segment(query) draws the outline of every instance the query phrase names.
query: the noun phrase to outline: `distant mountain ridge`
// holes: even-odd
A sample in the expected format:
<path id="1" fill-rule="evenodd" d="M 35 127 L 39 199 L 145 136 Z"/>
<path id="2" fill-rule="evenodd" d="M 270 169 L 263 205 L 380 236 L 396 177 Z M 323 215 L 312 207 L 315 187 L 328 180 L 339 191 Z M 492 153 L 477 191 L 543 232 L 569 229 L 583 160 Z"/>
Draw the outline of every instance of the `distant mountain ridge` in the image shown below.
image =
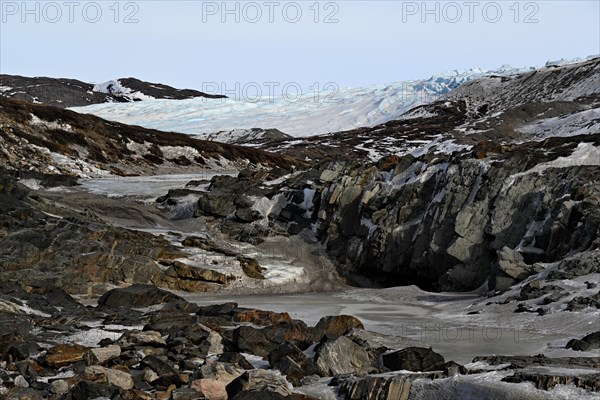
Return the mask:
<path id="1" fill-rule="evenodd" d="M 225 98 L 226 96 L 210 94 L 190 89 L 177 89 L 164 84 L 147 82 L 134 78 L 126 78 L 108 81 L 101 84 L 89 83 L 73 79 L 42 77 L 27 77 L 16 75 L 0 74 L 0 95 L 7 98 L 45 104 L 63 108 L 83 106 L 105 103 L 118 103 L 138 101 L 153 99 L 190 99 L 198 97 L 209 98 Z"/>

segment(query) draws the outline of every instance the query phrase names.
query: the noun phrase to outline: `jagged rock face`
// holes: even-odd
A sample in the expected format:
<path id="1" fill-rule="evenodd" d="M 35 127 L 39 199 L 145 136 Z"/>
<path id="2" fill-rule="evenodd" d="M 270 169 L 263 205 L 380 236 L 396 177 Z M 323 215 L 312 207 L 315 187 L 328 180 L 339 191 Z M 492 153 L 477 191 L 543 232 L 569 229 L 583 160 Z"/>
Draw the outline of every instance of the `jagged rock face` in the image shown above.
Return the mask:
<path id="1" fill-rule="evenodd" d="M 577 146 L 578 139 L 553 139 L 541 143 L 516 146 L 500 146 L 501 153 L 487 155 L 485 159 L 478 159 L 476 151 L 449 156 L 429 155 L 416 159 L 410 156 L 402 158 L 388 171 L 381 171 L 376 166 L 358 167 L 342 163 L 327 164 L 314 185 L 313 206 L 309 217 L 304 218 L 304 227 L 314 223 L 317 236 L 326 244 L 328 253 L 338 261 L 341 270 L 357 283 L 389 286 L 415 283 L 426 289 L 441 290 L 470 290 L 478 287 L 489 279 L 490 288 L 503 289 L 542 268 L 535 263 L 560 261 L 569 254 L 597 248 L 600 244 L 600 172 L 597 157 L 600 134 L 584 138 L 589 143 Z M 589 149 L 591 160 L 580 162 L 578 157 Z"/>
<path id="2" fill-rule="evenodd" d="M 229 276 L 203 269 L 193 270 L 184 264 L 174 264 L 173 260 L 182 256 L 182 252 L 165 239 L 146 232 L 125 229 L 107 224 L 88 211 L 66 210 L 50 200 L 36 196 L 0 168 L 0 282 L 16 282 L 36 288 L 51 287 L 61 287 L 71 293 L 100 293 L 105 291 L 107 284 L 119 285 L 138 283 L 151 283 L 168 288 L 181 290 L 210 291 L 230 280 Z M 160 264 L 172 265 L 171 269 L 161 268 Z M 249 258 L 246 263 L 256 262 Z"/>
<path id="3" fill-rule="evenodd" d="M 23 214 L 24 220 L 9 217 L 9 223 L 15 224 L 10 232 L 4 232 L 6 236 L 0 238 L 0 246 L 3 250 L 0 260 L 0 276 L 3 281 L 16 281 L 36 287 L 53 286 L 60 286 L 73 293 L 85 293 L 95 285 L 130 283 L 138 282 L 151 283 L 164 275 L 155 260 L 174 258 L 179 254 L 166 241 L 141 232 L 137 233 L 100 224 L 94 224 L 84 220 L 74 220 L 59 219 L 43 215 L 36 210 L 30 210 L 31 215 Z M 17 232 L 16 226 L 22 226 Z M 147 247 L 150 242 L 153 247 Z"/>
<path id="4" fill-rule="evenodd" d="M 474 289 L 487 282 L 490 289 L 503 290 L 545 268 L 545 263 L 564 261 L 561 271 L 576 270 L 565 265 L 584 262 L 600 244 L 600 163 L 599 154 L 600 134 L 575 137 L 553 138 L 541 142 L 507 145 L 483 143 L 468 151 L 463 150 L 450 155 L 427 153 L 417 158 L 411 156 L 388 158 L 375 165 L 359 165 L 343 162 L 326 163 L 303 174 L 294 175 L 277 185 L 262 185 L 260 179 L 221 177 L 213 179 L 209 192 L 203 194 L 198 203 L 197 214 L 224 218 L 221 231 L 242 240 L 249 233 L 253 241 L 274 232 L 273 219 L 283 222 L 288 234 L 297 234 L 305 228 L 311 229 L 337 263 L 340 270 L 356 284 L 390 286 L 416 284 L 425 289 L 458 291 Z M 256 204 L 262 201 L 269 202 L 263 215 Z M 580 252 L 580 262 L 571 257 Z"/>

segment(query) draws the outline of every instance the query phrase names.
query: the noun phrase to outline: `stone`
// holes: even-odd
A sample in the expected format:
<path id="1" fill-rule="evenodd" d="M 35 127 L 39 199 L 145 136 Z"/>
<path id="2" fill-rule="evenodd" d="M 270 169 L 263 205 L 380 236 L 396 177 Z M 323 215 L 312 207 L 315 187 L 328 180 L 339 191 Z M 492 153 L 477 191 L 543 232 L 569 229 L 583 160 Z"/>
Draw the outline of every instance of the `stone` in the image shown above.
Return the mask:
<path id="1" fill-rule="evenodd" d="M 88 352 L 88 348 L 77 344 L 62 344 L 53 347 L 48 350 L 45 357 L 45 363 L 53 368 L 59 368 L 84 360 L 84 358 Z"/>
<path id="2" fill-rule="evenodd" d="M 21 342 L 13 343 L 9 348 L 7 352 L 8 360 L 13 362 L 18 361 L 24 360 L 29 358 L 40 351 L 40 347 L 34 342 Z"/>
<path id="3" fill-rule="evenodd" d="M 265 279 L 263 273 L 267 270 L 260 265 L 257 260 L 248 257 L 238 256 L 237 259 L 245 275 L 251 278 L 261 280 Z"/>
<path id="4" fill-rule="evenodd" d="M 107 292 L 98 299 L 98 304 L 103 306 L 114 307 L 143 308 L 158 304 L 165 303 L 172 301 L 185 301 L 180 297 L 169 292 L 159 289 L 153 285 L 141 284 L 135 284 L 125 288 L 121 288 L 113 289 Z"/>
<path id="5" fill-rule="evenodd" d="M 241 392 L 248 392 L 251 394 L 256 393 L 255 397 L 258 398 L 263 397 L 257 393 L 267 392 L 277 394 L 284 397 L 291 395 L 287 381 L 279 373 L 272 371 L 258 369 L 258 370 L 247 371 L 227 385 L 226 389 L 229 398 L 233 398 Z"/>
<path id="6" fill-rule="evenodd" d="M 123 333 L 123 335 L 119 338 L 117 342 L 124 348 L 130 348 L 134 346 L 151 346 L 158 347 L 167 345 L 165 340 L 164 340 L 159 332 L 149 330 L 147 331 L 142 331 L 130 330 Z"/>
<path id="7" fill-rule="evenodd" d="M 354 377 L 342 380 L 339 386 L 339 393 L 342 398 L 349 400 L 409 400 L 413 382 L 417 379 L 430 379 L 436 376 L 431 373 L 425 373 L 423 374 L 405 374 L 359 377 Z"/>
<path id="8" fill-rule="evenodd" d="M 227 352 L 220 355 L 218 361 L 232 364 L 236 365 L 246 370 L 254 369 L 254 367 L 242 354 L 235 352 Z"/>
<path id="9" fill-rule="evenodd" d="M 505 382 L 517 383 L 526 382 L 532 382 L 537 389 L 550 390 L 557 385 L 567 385 L 572 386 L 593 392 L 600 392 L 600 372 L 596 373 L 591 372 L 587 374 L 583 374 L 579 371 L 575 371 L 571 373 L 567 370 L 562 370 L 555 373 L 548 372 L 524 371 L 517 371 L 513 374 L 502 379 Z"/>
<path id="10" fill-rule="evenodd" d="M 275 364 L 275 369 L 279 370 L 291 384 L 296 387 L 302 386 L 302 380 L 305 376 L 305 372 L 301 365 L 295 362 L 294 360 L 287 356 L 286 356 L 281 359 Z"/>
<path id="11" fill-rule="evenodd" d="M 382 355 L 383 361 L 383 365 L 387 368 L 393 371 L 404 370 L 419 372 L 435 371 L 444 369 L 445 359 L 439 354 L 434 352 L 431 348 L 413 347 L 403 349 Z"/>
<path id="12" fill-rule="evenodd" d="M 172 365 L 153 355 L 149 355 L 142 359 L 140 366 L 144 368 L 150 368 L 160 377 L 153 381 L 153 385 L 158 385 L 166 387 L 173 385 L 179 387 L 187 381 L 188 377 L 181 374 L 179 372 L 175 367 L 177 365 Z"/>
<path id="13" fill-rule="evenodd" d="M 66 394 L 69 390 L 69 385 L 65 380 L 59 379 L 51 382 L 49 386 L 49 390 L 54 394 L 58 395 L 62 395 Z"/>
<path id="14" fill-rule="evenodd" d="M 105 375 L 109 384 L 120 388 L 124 390 L 128 390 L 133 388 L 134 384 L 133 380 L 130 374 L 126 372 L 120 370 L 107 368 L 100 366 L 90 366 L 85 369 L 85 374 L 93 376 L 98 375 Z"/>
<path id="15" fill-rule="evenodd" d="M 152 315 L 148 324 L 143 327 L 144 331 L 157 331 L 164 335 L 170 334 L 194 327 L 197 324 L 198 320 L 197 316 L 182 312 L 164 312 L 161 310 Z"/>
<path id="16" fill-rule="evenodd" d="M 192 280 L 196 280 L 224 284 L 235 279 L 235 276 L 224 274 L 215 270 L 207 268 L 189 265 L 178 261 L 174 261 L 166 272 L 167 275 L 178 278 Z"/>
<path id="17" fill-rule="evenodd" d="M 577 296 L 570 300 L 567 304 L 566 311 L 581 311 L 589 307 L 600 309 L 600 291 L 596 295 L 590 296 Z"/>
<path id="18" fill-rule="evenodd" d="M 291 343 L 283 343 L 272 351 L 268 356 L 269 366 L 274 367 L 283 357 L 289 357 L 293 360 L 300 364 L 304 364 L 308 359 L 306 355 L 295 345 Z"/>
<path id="19" fill-rule="evenodd" d="M 254 309 L 247 310 L 245 309 L 233 310 L 232 321 L 237 322 L 244 322 L 262 326 L 267 326 L 282 323 L 292 323 L 292 320 L 290 316 L 287 312 L 280 313 Z"/>
<path id="20" fill-rule="evenodd" d="M 0 395 L 2 395 L 2 399 L 9 400 L 41 400 L 45 399 L 41 392 L 35 389 L 29 387 L 27 388 L 16 386 L 11 389 L 5 394 L 0 391 Z"/>
<path id="21" fill-rule="evenodd" d="M 578 339 L 572 339 L 567 343 L 566 348 L 571 349 L 578 351 L 589 351 L 596 350 L 600 349 L 600 330 L 587 335 L 580 340 Z"/>
<path id="22" fill-rule="evenodd" d="M 550 366 L 572 368 L 570 369 L 584 368 L 588 369 L 597 368 L 600 363 L 600 357 L 567 357 L 553 358 L 547 357 L 542 354 L 531 356 L 508 356 L 502 355 L 482 356 L 478 356 L 473 359 L 473 362 L 478 362 L 482 361 L 490 364 L 491 365 L 510 364 L 511 368 L 519 368 L 520 369 L 532 366 Z"/>
<path id="23" fill-rule="evenodd" d="M 223 338 L 216 332 L 211 329 L 203 344 L 204 344 L 203 349 L 206 354 L 219 354 L 223 353 L 224 348 L 223 343 Z"/>
<path id="24" fill-rule="evenodd" d="M 220 193 L 210 192 L 208 193 L 202 193 L 198 199 L 197 208 L 195 215 L 199 216 L 202 215 L 206 215 L 218 217 L 226 217 L 235 212 L 236 208 L 231 197 L 226 193 Z"/>
<path id="25" fill-rule="evenodd" d="M 400 161 L 401 159 L 402 158 L 396 155 L 389 155 L 391 156 L 386 156 L 379 159 L 377 163 L 377 168 L 382 171 L 387 171 L 394 168 Z"/>
<path id="26" fill-rule="evenodd" d="M 110 345 L 106 347 L 94 348 L 90 349 L 90 350 L 96 358 L 100 364 L 104 364 L 105 362 L 118 357 L 121 355 L 121 348 L 117 345 Z"/>
<path id="27" fill-rule="evenodd" d="M 259 391 L 247 392 L 243 391 L 229 399 L 234 400 L 253 400 L 257 399 L 264 400 L 296 400 L 294 393 L 290 396 L 285 396 L 278 393 L 273 392 L 265 390 L 263 391 Z M 306 400 L 301 398 L 298 400 Z"/>
<path id="28" fill-rule="evenodd" d="M 269 353 L 282 344 L 288 342 L 301 346 L 307 344 L 309 332 L 306 324 L 300 321 L 294 321 L 291 323 L 281 323 L 264 327 L 260 329 L 250 326 L 240 326 L 233 331 L 233 341 L 237 346 L 240 351 L 247 352 L 263 357 L 267 357 Z"/>
<path id="29" fill-rule="evenodd" d="M 182 245 L 188 247 L 197 247 L 207 251 L 212 252 L 219 253 L 229 257 L 235 257 L 239 255 L 234 251 L 223 247 L 219 245 L 214 241 L 208 238 L 194 236 L 190 236 L 182 241 Z"/>
<path id="30" fill-rule="evenodd" d="M 449 361 L 444 364 L 444 366 L 443 370 L 445 375 L 449 377 L 461 374 L 466 374 L 467 372 L 466 368 L 464 366 L 457 363 L 453 361 Z"/>
<path id="31" fill-rule="evenodd" d="M 191 382 L 190 387 L 199 393 L 204 399 L 209 400 L 227 400 L 228 397 L 226 389 L 226 385 L 223 381 L 214 379 L 198 379 Z"/>
<path id="32" fill-rule="evenodd" d="M 335 376 L 351 374 L 363 374 L 368 373 L 371 367 L 371 361 L 368 352 L 360 346 L 344 336 L 341 336 L 333 340 L 325 342 L 317 349 L 317 353 L 315 357 L 315 364 L 320 375 L 323 376 Z"/>
<path id="33" fill-rule="evenodd" d="M 160 391 L 156 392 L 155 397 L 155 399 L 159 400 L 163 400 L 170 399 L 171 397 L 172 392 L 176 389 L 176 385 L 169 385 L 165 391 Z"/>
<path id="34" fill-rule="evenodd" d="M 14 385 L 18 387 L 22 387 L 25 388 L 29 387 L 29 383 L 27 381 L 22 375 L 18 375 L 14 380 Z"/>
<path id="35" fill-rule="evenodd" d="M 143 374 L 143 378 L 145 382 L 151 383 L 159 379 L 159 375 L 154 371 L 150 368 L 145 368 Z"/>
<path id="36" fill-rule="evenodd" d="M 523 256 L 516 250 L 511 249 L 505 246 L 497 252 L 498 258 L 499 269 L 511 277 L 517 280 L 522 280 L 529 276 L 533 272 L 525 262 Z"/>
<path id="37" fill-rule="evenodd" d="M 235 216 L 239 219 L 244 222 L 250 223 L 258 220 L 263 218 L 263 217 L 260 212 L 251 208 L 247 207 L 240 207 L 242 208 L 238 208 L 235 212 Z"/>
<path id="38" fill-rule="evenodd" d="M 83 380 L 78 383 L 70 390 L 69 394 L 72 400 L 86 400 L 100 398 L 114 398 L 119 392 L 119 388 L 110 385 L 106 383 L 90 382 L 92 381 Z"/>
<path id="39" fill-rule="evenodd" d="M 315 326 L 311 335 L 311 340 L 314 342 L 320 342 L 325 337 L 330 339 L 334 339 L 347 333 L 354 329 L 364 329 L 364 326 L 360 320 L 353 316 L 349 315 L 339 315 L 337 316 L 327 316 L 320 319 L 316 326 Z"/>
<path id="40" fill-rule="evenodd" d="M 228 384 L 246 371 L 233 365 L 219 362 L 208 362 L 200 367 L 200 372 L 201 378 L 206 379 L 210 379 L 217 380 L 224 383 L 226 385 Z"/>
<path id="41" fill-rule="evenodd" d="M 207 399 L 199 393 L 193 388 L 175 388 L 171 393 L 170 400 L 202 400 Z"/>

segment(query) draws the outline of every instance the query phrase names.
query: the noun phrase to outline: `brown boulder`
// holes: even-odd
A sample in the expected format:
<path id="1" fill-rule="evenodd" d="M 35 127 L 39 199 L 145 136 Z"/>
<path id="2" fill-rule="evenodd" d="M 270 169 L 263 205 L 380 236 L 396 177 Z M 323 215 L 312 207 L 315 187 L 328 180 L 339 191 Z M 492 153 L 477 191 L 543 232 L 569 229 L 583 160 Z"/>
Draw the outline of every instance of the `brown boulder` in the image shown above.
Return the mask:
<path id="1" fill-rule="evenodd" d="M 88 352 L 88 348 L 77 344 L 63 344 L 50 348 L 47 352 L 45 359 L 45 363 L 52 368 L 60 368 L 74 363 L 80 361 L 82 361 Z"/>
<path id="2" fill-rule="evenodd" d="M 312 342 L 320 342 L 325 337 L 332 339 L 342 336 L 353 329 L 364 329 L 362 322 L 354 316 L 346 315 L 341 315 L 337 316 L 327 316 L 320 319 L 320 320 L 313 330 L 311 337 Z"/>

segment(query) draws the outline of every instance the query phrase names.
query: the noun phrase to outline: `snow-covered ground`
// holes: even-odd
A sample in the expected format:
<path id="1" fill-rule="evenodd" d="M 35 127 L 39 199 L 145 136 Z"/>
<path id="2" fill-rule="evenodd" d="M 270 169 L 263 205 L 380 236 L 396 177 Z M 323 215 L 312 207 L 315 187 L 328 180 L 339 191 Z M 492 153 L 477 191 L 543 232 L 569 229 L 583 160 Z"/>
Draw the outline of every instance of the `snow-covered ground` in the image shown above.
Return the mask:
<path id="1" fill-rule="evenodd" d="M 319 92 L 305 93 L 298 97 L 272 96 L 262 96 L 256 101 L 243 97 L 225 99 L 153 100 L 129 103 L 109 103 L 73 108 L 77 112 L 94 114 L 110 120 L 168 131 L 173 131 L 197 135 L 208 135 L 216 132 L 255 128 L 275 128 L 287 134 L 297 137 L 309 136 L 380 124 L 397 118 L 409 109 L 436 99 L 465 82 L 485 76 L 511 75 L 531 70 L 531 68 L 516 68 L 504 66 L 494 70 L 473 69 L 466 71 L 452 71 L 433 76 L 428 79 L 397 82 L 387 85 L 377 85 L 359 88 L 341 88 L 334 90 L 330 87 Z"/>
<path id="2" fill-rule="evenodd" d="M 581 142 L 573 151 L 571 155 L 564 157 L 558 157 L 557 159 L 547 162 L 538 164 L 530 169 L 526 171 L 512 175 L 505 181 L 504 188 L 506 190 L 520 177 L 531 173 L 543 174 L 545 170 L 552 168 L 565 168 L 579 166 L 600 166 L 600 148 L 591 143 Z"/>
<path id="3" fill-rule="evenodd" d="M 598 133 L 600 130 L 600 108 L 594 108 L 564 116 L 542 119 L 532 123 L 522 126 L 518 131 L 530 135 L 535 139 L 543 139 L 549 136 L 555 136 L 564 137 Z"/>

